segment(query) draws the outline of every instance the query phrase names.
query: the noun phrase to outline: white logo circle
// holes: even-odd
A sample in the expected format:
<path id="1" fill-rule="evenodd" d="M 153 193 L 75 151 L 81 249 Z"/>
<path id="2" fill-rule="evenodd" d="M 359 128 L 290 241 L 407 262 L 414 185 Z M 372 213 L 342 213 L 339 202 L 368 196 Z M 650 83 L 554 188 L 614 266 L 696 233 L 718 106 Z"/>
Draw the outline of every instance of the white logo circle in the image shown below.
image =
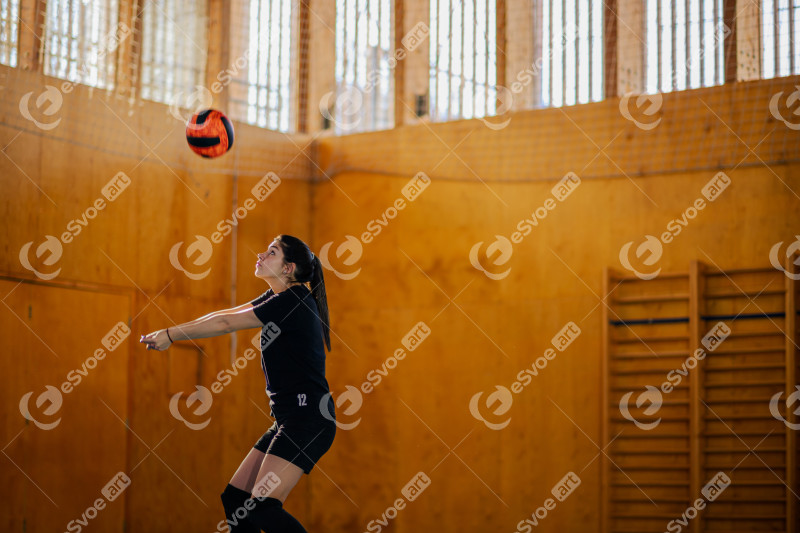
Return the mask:
<path id="1" fill-rule="evenodd" d="M 205 278 L 211 271 L 210 267 L 204 271 L 197 273 L 191 272 L 184 267 L 180 257 L 182 255 L 184 258 L 189 259 L 198 252 L 199 254 L 192 262 L 193 266 L 200 267 L 210 262 L 213 252 L 213 245 L 209 239 L 200 235 L 195 235 L 195 240 L 187 246 L 183 254 L 180 253 L 180 249 L 183 244 L 183 241 L 177 243 L 171 248 L 169 256 L 170 261 L 173 267 L 182 272 L 190 279 L 195 280 L 200 280 Z"/>
<path id="2" fill-rule="evenodd" d="M 351 235 L 347 235 L 344 242 L 339 245 L 335 251 L 335 257 L 337 260 L 337 267 L 334 267 L 331 263 L 329 255 L 333 241 L 327 243 L 322 246 L 318 256 L 323 267 L 334 272 L 337 277 L 346 281 L 355 278 L 361 271 L 360 267 L 353 271 L 345 272 L 341 272 L 342 267 L 349 267 L 353 266 L 361 259 L 363 252 L 363 247 L 359 239 Z"/>
<path id="3" fill-rule="evenodd" d="M 496 430 L 501 430 L 508 426 L 511 420 L 511 416 L 501 421 L 496 421 L 497 417 L 501 417 L 509 411 L 513 402 L 513 398 L 510 390 L 503 386 L 497 385 L 494 391 L 487 396 L 484 402 L 480 403 L 483 392 L 479 392 L 472 396 L 469 403 L 469 408 L 470 412 L 474 418 L 484 423 L 489 429 Z M 487 409 L 491 412 L 491 418 L 495 421 L 489 421 L 481 412 Z"/>
<path id="4" fill-rule="evenodd" d="M 663 398 L 660 389 L 648 384 L 646 390 L 638 395 L 635 404 L 637 408 L 641 408 L 644 403 L 648 401 L 649 405 L 644 409 L 643 414 L 647 416 L 651 416 L 658 412 L 663 402 Z M 649 423 L 643 423 L 638 420 L 630 413 L 629 406 L 629 401 L 634 392 L 628 392 L 621 397 L 619 404 L 620 411 L 624 418 L 633 422 L 639 428 L 643 430 L 652 430 L 660 424 L 661 418 Z"/>
<path id="5" fill-rule="evenodd" d="M 49 85 L 45 85 L 45 91 L 36 98 L 35 105 L 38 112 L 46 117 L 51 117 L 60 111 L 63 104 L 63 95 L 56 87 Z M 31 115 L 30 104 L 30 99 L 34 92 L 29 92 L 23 95 L 19 103 L 19 109 L 23 117 L 32 122 L 39 128 L 45 131 L 51 130 L 57 127 L 61 122 L 61 118 L 49 123 L 41 122 Z"/>
<path id="6" fill-rule="evenodd" d="M 61 241 L 56 236 L 47 235 L 44 242 L 39 245 L 36 249 L 35 254 L 37 258 L 42 258 L 45 254 L 49 255 L 41 262 L 47 266 L 53 266 L 59 261 L 63 253 L 63 249 Z M 33 273 L 42 280 L 50 280 L 56 277 L 60 274 L 61 268 L 59 268 L 49 274 L 41 272 L 32 266 L 30 259 L 30 250 L 33 244 L 33 240 L 23 245 L 19 253 L 19 259 L 22 266 Z"/>
<path id="7" fill-rule="evenodd" d="M 663 102 L 663 97 L 661 93 L 637 95 L 633 93 L 628 93 L 620 99 L 619 105 L 619 109 L 623 117 L 632 122 L 639 128 L 646 131 L 651 130 L 658 126 L 661 121 L 661 117 L 655 118 L 655 116 L 661 109 Z M 634 102 L 635 106 L 632 110 L 632 98 L 636 96 Z"/>
<path id="8" fill-rule="evenodd" d="M 363 397 L 359 389 L 348 384 L 345 391 L 338 395 L 335 401 L 336 408 L 340 408 L 343 404 L 348 403 L 347 407 L 339 411 L 339 417 L 345 416 L 351 419 L 361 408 L 363 404 Z M 328 400 L 333 394 L 329 392 L 321 398 L 319 405 L 320 413 L 327 419 L 335 423 L 338 428 L 345 430 L 351 430 L 358 426 L 361 421 L 360 417 L 353 422 L 346 423 L 335 418 L 330 412 L 328 408 Z"/>
<path id="9" fill-rule="evenodd" d="M 60 409 L 63 403 L 63 398 L 60 390 L 53 386 L 47 384 L 45 392 L 40 393 L 35 400 L 35 404 L 37 408 L 41 408 L 43 404 L 48 403 L 48 405 L 39 413 L 50 417 L 54 416 Z M 61 421 L 61 417 L 50 423 L 43 422 L 34 417 L 30 412 L 30 399 L 34 392 L 28 392 L 21 397 L 19 404 L 19 408 L 22 415 L 27 419 L 33 422 L 38 427 L 44 430 L 49 430 L 54 428 L 59 425 Z"/>
<path id="10" fill-rule="evenodd" d="M 201 416 L 207 413 L 213 404 L 213 398 L 209 389 L 203 386 L 197 385 L 196 390 L 187 396 L 185 401 L 181 402 L 182 392 L 177 393 L 172 396 L 169 403 L 169 409 L 172 416 L 176 419 L 183 422 L 189 429 L 196 430 L 201 430 L 208 426 L 211 420 L 210 417 L 203 422 L 197 423 L 191 422 L 186 419 L 180 411 L 185 408 L 194 416 Z M 200 404 L 195 407 L 198 402 Z"/>
<path id="11" fill-rule="evenodd" d="M 483 245 L 482 241 L 474 244 L 471 249 L 469 254 L 470 262 L 474 268 L 483 272 L 488 277 L 493 280 L 499 280 L 508 276 L 511 270 L 511 267 L 499 273 L 490 272 L 483 264 L 486 259 L 491 265 L 492 269 L 505 265 L 511 258 L 513 251 L 513 245 L 509 239 L 500 235 L 496 235 L 495 240 L 488 245 L 483 253 L 480 252 Z"/>
<path id="12" fill-rule="evenodd" d="M 663 246 L 661 242 L 657 237 L 650 235 L 645 235 L 645 241 L 635 248 L 635 257 L 641 265 L 648 266 L 653 266 L 660 260 L 663 253 Z M 654 271 L 649 273 L 641 272 L 638 268 L 633 266 L 630 259 L 630 251 L 633 245 L 633 240 L 624 244 L 620 250 L 619 257 L 621 263 L 623 267 L 632 272 L 641 279 L 646 280 L 651 280 L 658 276 L 661 271 L 660 267 Z"/>

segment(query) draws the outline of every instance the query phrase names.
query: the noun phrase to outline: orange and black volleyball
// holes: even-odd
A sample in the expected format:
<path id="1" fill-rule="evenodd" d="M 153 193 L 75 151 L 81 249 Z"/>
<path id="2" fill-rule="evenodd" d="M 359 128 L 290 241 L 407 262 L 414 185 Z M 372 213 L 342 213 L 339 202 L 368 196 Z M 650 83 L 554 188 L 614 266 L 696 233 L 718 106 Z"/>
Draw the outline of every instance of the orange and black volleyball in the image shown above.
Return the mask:
<path id="1" fill-rule="evenodd" d="M 207 158 L 214 158 L 223 155 L 233 146 L 234 134 L 232 123 L 222 112 L 212 109 L 207 109 L 193 115 L 186 128 L 186 138 L 191 149 L 200 156 Z"/>

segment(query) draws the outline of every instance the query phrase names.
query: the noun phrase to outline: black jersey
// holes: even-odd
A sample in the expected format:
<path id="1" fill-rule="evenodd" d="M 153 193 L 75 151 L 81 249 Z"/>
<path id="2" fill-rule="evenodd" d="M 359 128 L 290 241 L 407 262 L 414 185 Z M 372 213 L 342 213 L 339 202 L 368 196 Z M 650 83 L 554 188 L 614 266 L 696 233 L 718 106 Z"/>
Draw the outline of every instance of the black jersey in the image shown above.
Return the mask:
<path id="1" fill-rule="evenodd" d="M 270 289 L 251 302 L 254 307 L 254 312 L 263 324 L 261 337 L 262 367 L 266 380 L 271 409 L 276 418 L 298 415 L 320 415 L 319 407 L 321 398 L 330 391 L 325 375 L 325 351 L 323 341 L 322 326 L 315 301 L 309 289 L 304 285 L 295 285 L 277 294 Z"/>

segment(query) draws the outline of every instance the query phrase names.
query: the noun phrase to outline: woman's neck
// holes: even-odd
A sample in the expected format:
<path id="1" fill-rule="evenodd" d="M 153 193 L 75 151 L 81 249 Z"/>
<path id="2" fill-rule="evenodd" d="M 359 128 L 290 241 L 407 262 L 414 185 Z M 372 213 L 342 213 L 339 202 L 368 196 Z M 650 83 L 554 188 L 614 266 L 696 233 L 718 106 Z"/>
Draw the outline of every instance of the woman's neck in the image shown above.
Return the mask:
<path id="1" fill-rule="evenodd" d="M 301 285 L 303 284 L 299 282 L 289 282 L 287 283 L 281 280 L 275 280 L 271 281 L 267 281 L 274 294 L 280 293 L 294 286 Z"/>

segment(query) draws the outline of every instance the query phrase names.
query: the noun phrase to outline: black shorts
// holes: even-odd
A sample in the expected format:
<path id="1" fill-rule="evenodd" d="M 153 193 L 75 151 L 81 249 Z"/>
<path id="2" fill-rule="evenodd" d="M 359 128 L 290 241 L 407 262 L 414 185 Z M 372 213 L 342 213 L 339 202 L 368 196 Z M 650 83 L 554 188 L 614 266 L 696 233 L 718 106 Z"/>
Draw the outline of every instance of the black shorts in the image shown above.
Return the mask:
<path id="1" fill-rule="evenodd" d="M 286 460 L 302 469 L 304 473 L 308 474 L 319 460 L 330 448 L 334 439 L 336 428 L 336 423 L 320 416 L 315 417 L 292 417 L 278 419 L 255 444 L 254 448 L 267 454 L 271 454 Z"/>

